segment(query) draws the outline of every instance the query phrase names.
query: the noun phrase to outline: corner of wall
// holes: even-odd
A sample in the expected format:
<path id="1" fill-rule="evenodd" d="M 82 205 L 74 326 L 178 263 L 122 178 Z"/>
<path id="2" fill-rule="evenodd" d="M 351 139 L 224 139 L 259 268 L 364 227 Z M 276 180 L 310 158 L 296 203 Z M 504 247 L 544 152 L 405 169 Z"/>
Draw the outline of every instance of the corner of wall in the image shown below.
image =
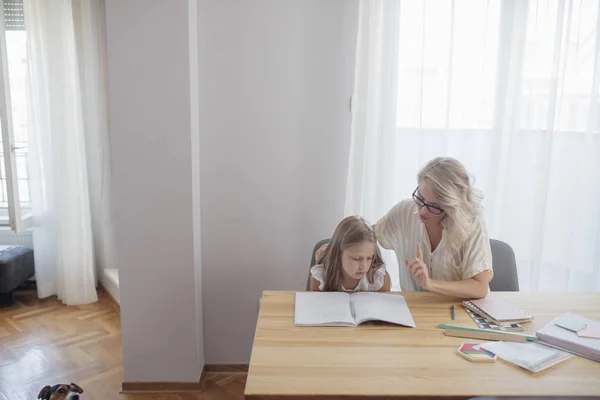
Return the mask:
<path id="1" fill-rule="evenodd" d="M 194 270 L 196 305 L 196 319 L 197 353 L 200 370 L 203 370 L 205 362 L 204 355 L 202 288 L 201 238 L 200 179 L 200 114 L 199 91 L 199 53 L 198 48 L 199 44 L 198 35 L 198 0 L 188 0 L 189 55 L 190 69 L 190 112 L 191 154 L 192 181 L 193 221 L 194 259 Z"/>
<path id="2" fill-rule="evenodd" d="M 119 285 L 118 276 L 118 271 L 115 269 L 105 269 L 99 272 L 99 280 L 102 286 L 114 299 L 120 305 Z"/>

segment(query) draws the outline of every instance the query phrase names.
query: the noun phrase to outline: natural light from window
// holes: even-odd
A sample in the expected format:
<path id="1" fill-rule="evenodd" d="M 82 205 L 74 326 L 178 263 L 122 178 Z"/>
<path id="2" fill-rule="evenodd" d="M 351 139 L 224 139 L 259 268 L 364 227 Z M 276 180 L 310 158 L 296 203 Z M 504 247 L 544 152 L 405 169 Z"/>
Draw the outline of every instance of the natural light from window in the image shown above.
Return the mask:
<path id="1" fill-rule="evenodd" d="M 499 98 L 506 99 L 506 90 L 512 90 L 519 105 L 516 117 L 518 128 L 524 130 L 549 130 L 587 132 L 600 130 L 600 122 L 590 116 L 599 114 L 590 108 L 599 108 L 598 93 L 592 93 L 600 74 L 594 72 L 597 37 L 598 1 L 591 0 L 560 3 L 556 1 L 533 1 L 516 4 L 526 8 L 527 21 L 521 34 L 515 25 L 502 20 L 503 16 L 501 0 L 478 1 L 462 0 L 440 2 L 418 1 L 402 1 L 399 31 L 397 127 L 401 129 L 434 129 L 487 130 L 497 128 L 494 124 L 504 118 Z M 523 45 L 522 51 L 515 51 L 515 46 Z"/>
<path id="2" fill-rule="evenodd" d="M 27 165 L 28 149 L 28 111 L 27 107 L 28 73 L 26 39 L 26 32 L 22 30 L 6 30 L 7 48 L 13 124 L 14 141 L 15 139 L 18 184 L 21 207 L 26 209 L 31 207 L 30 198 L 29 177 Z M 0 147 L 0 219 L 6 219 L 8 204 L 6 174 L 4 160 L 4 150 Z"/>

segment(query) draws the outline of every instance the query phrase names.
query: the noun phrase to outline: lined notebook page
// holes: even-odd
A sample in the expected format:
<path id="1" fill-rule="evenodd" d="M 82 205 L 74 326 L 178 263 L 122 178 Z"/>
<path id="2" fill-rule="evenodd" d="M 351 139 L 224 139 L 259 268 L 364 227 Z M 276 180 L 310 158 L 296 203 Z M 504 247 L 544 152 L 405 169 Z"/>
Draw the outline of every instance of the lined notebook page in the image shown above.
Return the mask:
<path id="1" fill-rule="evenodd" d="M 298 292 L 295 298 L 295 326 L 355 326 L 354 319 L 351 311 L 350 298 L 348 294 L 340 292 Z"/>

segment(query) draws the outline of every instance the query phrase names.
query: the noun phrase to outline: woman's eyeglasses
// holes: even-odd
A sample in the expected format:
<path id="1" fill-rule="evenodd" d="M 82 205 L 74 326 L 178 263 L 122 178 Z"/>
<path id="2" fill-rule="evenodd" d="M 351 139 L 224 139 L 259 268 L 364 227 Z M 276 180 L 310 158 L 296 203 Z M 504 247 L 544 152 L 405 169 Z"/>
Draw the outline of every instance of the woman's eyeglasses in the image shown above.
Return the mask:
<path id="1" fill-rule="evenodd" d="M 444 211 L 443 209 L 433 205 L 426 203 L 422 198 L 418 196 L 418 186 L 413 193 L 412 197 L 414 201 L 419 208 L 426 207 L 429 212 L 435 215 L 439 215 L 443 213 Z"/>

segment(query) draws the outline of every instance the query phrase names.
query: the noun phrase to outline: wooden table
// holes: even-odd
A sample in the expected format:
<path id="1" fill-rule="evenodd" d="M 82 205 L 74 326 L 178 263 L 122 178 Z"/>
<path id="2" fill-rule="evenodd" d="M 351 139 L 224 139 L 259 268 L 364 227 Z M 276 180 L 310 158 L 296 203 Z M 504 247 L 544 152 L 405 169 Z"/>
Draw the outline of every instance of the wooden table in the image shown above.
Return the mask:
<path id="1" fill-rule="evenodd" d="M 430 293 L 399 293 L 406 298 L 417 328 L 406 328 L 387 326 L 361 326 L 357 328 L 317 327 L 294 327 L 294 292 L 263 292 L 245 392 L 245 399 L 367 397 L 371 399 L 421 397 L 467 398 L 480 395 L 501 396 L 544 396 L 573 395 L 600 396 L 600 363 L 579 357 L 575 357 L 541 372 L 533 373 L 501 360 L 488 364 L 471 363 L 455 354 L 456 348 L 463 342 L 478 342 L 477 340 L 446 337 L 436 326 L 440 323 L 454 323 L 462 325 L 476 326 L 458 301 Z M 600 321 L 600 293 L 493 293 L 536 316 L 534 322 L 525 324 L 526 332 L 534 332 L 555 317 L 569 311 Z M 455 304 L 456 320 L 452 322 L 449 307 Z"/>

